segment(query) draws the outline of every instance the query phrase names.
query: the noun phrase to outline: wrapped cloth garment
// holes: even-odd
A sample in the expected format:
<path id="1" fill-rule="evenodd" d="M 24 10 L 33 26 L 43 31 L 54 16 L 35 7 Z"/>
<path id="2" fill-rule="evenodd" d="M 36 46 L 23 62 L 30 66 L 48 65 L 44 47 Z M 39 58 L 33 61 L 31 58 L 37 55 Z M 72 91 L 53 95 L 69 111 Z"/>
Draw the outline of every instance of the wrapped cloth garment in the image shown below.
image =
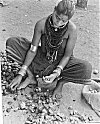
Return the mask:
<path id="1" fill-rule="evenodd" d="M 86 61 L 78 59 L 73 56 L 72 55 L 68 63 L 63 70 L 60 76 L 65 80 L 71 82 L 77 83 L 86 84 L 86 83 L 91 81 L 91 73 L 92 69 L 90 64 Z M 12 59 L 16 61 L 20 64 L 22 65 L 25 59 L 26 54 L 30 47 L 30 43 L 27 39 L 19 37 L 12 37 L 7 40 L 6 45 L 7 57 L 10 59 Z M 45 54 L 42 52 L 42 48 L 40 47 L 38 47 L 37 53 L 34 59 L 29 67 L 33 74 L 38 75 L 41 77 L 47 75 L 51 74 L 55 68 L 56 68 L 60 61 L 63 56 L 63 54 L 59 56 L 59 52 L 58 55 L 58 57 L 56 61 L 54 61 L 51 65 L 46 58 Z"/>

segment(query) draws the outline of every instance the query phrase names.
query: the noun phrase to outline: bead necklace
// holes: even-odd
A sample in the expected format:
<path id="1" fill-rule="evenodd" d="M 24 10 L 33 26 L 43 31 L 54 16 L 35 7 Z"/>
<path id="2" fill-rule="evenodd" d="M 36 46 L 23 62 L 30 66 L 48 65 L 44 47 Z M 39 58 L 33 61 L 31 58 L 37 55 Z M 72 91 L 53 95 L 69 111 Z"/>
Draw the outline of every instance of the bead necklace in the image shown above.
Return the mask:
<path id="1" fill-rule="evenodd" d="M 66 32 L 68 28 L 68 23 L 66 23 L 66 25 L 56 28 L 54 26 L 52 22 L 52 14 L 47 18 L 45 26 L 46 32 L 46 46 L 47 54 L 47 58 L 49 58 L 49 61 L 53 61 L 52 62 L 56 60 L 57 58 L 57 54 L 58 50 L 63 42 L 62 38 Z"/>

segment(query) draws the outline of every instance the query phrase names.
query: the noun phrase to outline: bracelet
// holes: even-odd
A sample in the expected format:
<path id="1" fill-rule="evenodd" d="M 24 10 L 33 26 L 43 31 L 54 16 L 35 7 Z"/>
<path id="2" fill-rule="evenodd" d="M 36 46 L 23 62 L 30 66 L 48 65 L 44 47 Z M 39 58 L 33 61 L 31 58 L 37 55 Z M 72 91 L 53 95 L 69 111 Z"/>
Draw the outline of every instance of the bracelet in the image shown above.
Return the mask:
<path id="1" fill-rule="evenodd" d="M 33 52 L 36 52 L 37 48 L 38 47 L 31 44 L 31 48 L 29 49 Z"/>
<path id="2" fill-rule="evenodd" d="M 28 66 L 24 65 L 23 64 L 21 68 L 25 70 L 27 70 Z"/>
<path id="3" fill-rule="evenodd" d="M 21 70 L 17 73 L 23 76 L 25 76 L 27 68 L 29 67 L 25 65 L 22 65 Z"/>
<path id="4" fill-rule="evenodd" d="M 59 68 L 55 69 L 53 72 L 58 74 L 57 77 L 59 77 L 61 73 L 61 69 Z M 60 69 L 60 70 L 59 71 L 59 69 Z"/>
<path id="5" fill-rule="evenodd" d="M 26 70 L 22 69 L 17 73 L 23 76 L 25 76 L 26 72 Z"/>
<path id="6" fill-rule="evenodd" d="M 60 65 L 56 66 L 61 69 L 62 71 L 63 69 L 64 68 Z"/>

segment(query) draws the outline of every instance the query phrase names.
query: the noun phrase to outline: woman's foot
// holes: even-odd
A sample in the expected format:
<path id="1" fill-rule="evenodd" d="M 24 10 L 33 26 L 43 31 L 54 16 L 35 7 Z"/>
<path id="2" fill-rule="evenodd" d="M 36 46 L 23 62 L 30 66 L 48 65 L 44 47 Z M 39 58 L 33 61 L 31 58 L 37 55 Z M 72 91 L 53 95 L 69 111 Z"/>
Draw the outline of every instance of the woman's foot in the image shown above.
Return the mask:
<path id="1" fill-rule="evenodd" d="M 36 80 L 35 82 L 34 78 L 31 78 L 27 77 L 24 82 L 21 83 L 17 89 L 19 90 L 22 89 L 26 88 L 29 84 L 36 84 Z"/>
<path id="2" fill-rule="evenodd" d="M 28 68 L 27 71 L 28 76 L 25 80 L 25 81 L 21 83 L 17 89 L 19 90 L 22 89 L 26 88 L 29 84 L 36 84 L 37 83 L 35 79 L 33 74 L 32 73 Z"/>
<path id="3" fill-rule="evenodd" d="M 53 99 L 60 100 L 62 98 L 62 94 L 63 82 L 58 82 L 57 86 L 54 90 L 53 93 Z"/>

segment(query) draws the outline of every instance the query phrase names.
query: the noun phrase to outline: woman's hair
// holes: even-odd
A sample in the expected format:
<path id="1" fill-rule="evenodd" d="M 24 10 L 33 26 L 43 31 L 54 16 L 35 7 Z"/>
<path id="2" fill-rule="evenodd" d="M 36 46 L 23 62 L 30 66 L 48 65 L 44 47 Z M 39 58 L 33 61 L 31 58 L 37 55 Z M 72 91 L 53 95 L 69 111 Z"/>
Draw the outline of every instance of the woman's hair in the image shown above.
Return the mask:
<path id="1" fill-rule="evenodd" d="M 69 19 L 73 16 L 75 9 L 75 5 L 73 1 L 71 0 L 59 0 L 57 5 L 55 7 L 55 11 L 56 11 L 58 15 L 63 14 L 69 17 L 67 18 Z"/>

